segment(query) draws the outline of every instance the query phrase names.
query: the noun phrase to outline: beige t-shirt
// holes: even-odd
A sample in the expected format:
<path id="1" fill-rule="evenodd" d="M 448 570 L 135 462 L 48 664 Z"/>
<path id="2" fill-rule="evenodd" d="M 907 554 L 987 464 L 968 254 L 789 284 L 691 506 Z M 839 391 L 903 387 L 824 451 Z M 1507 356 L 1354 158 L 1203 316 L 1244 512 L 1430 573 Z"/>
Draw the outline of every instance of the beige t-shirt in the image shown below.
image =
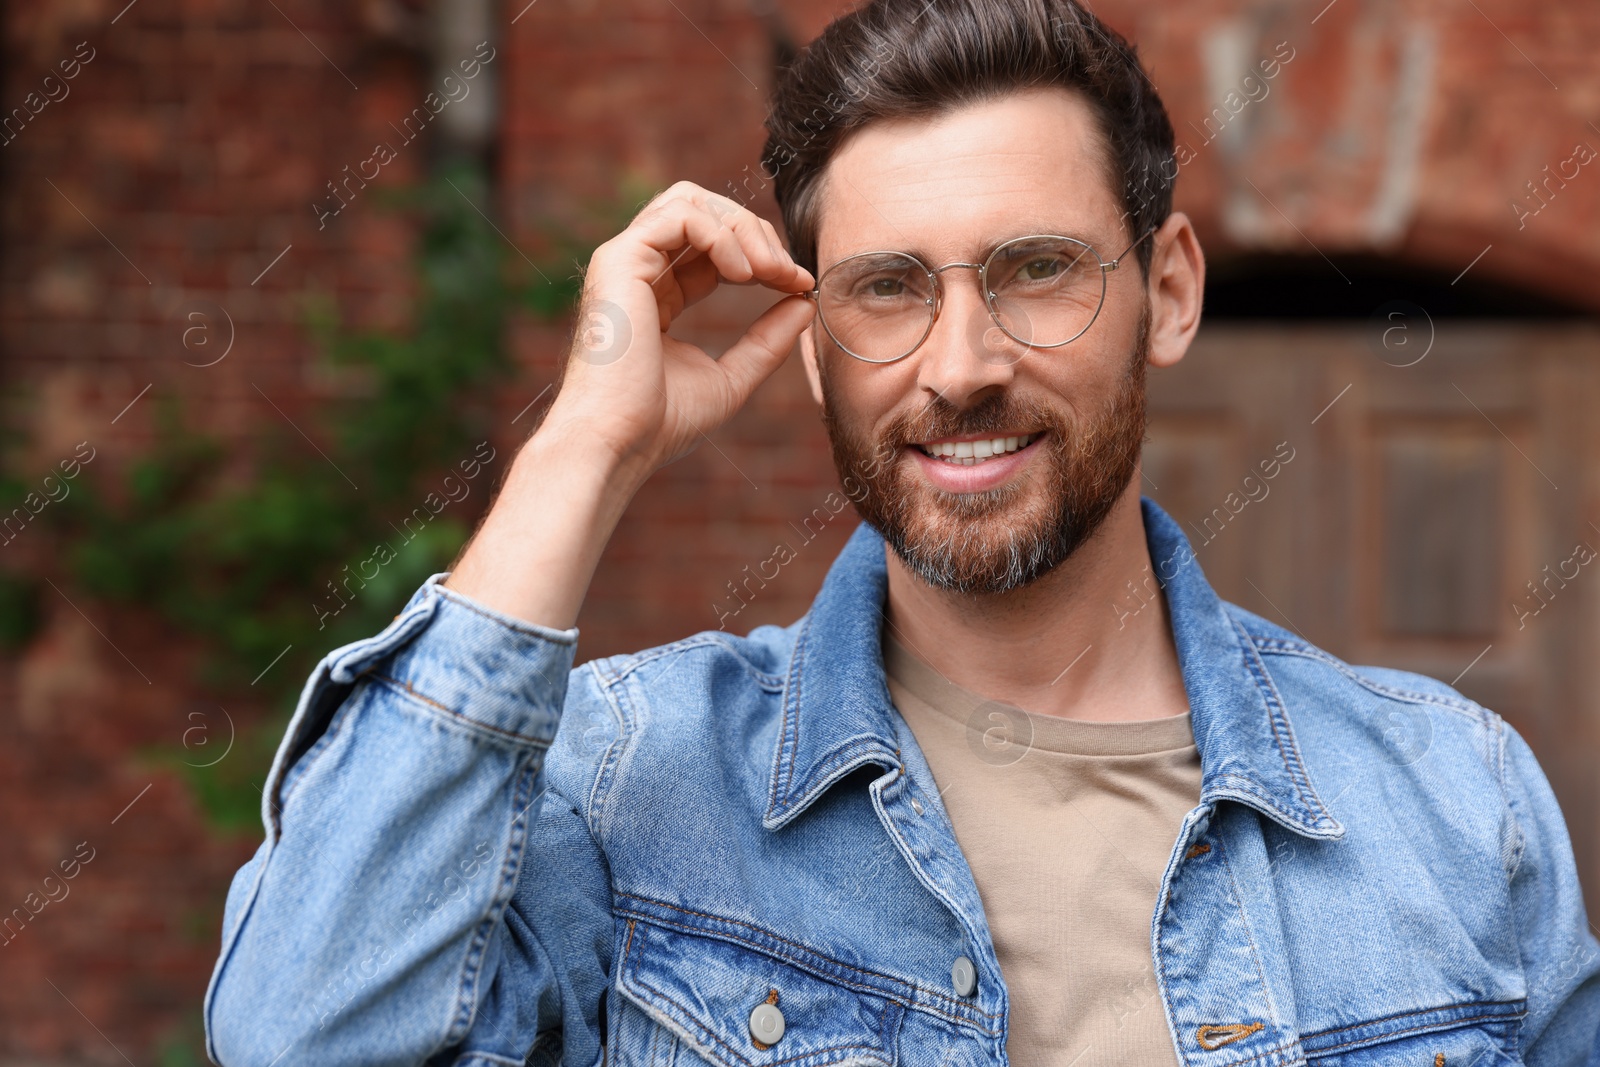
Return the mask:
<path id="1" fill-rule="evenodd" d="M 1130 722 L 1092 722 L 1033 714 L 990 702 L 955 686 L 884 631 L 884 657 L 891 696 L 923 751 L 980 894 L 1011 1003 L 1007 1056 L 1016 1067 L 1175 1067 L 1178 1063 L 1154 976 L 1149 932 L 1160 881 L 1184 817 L 1200 800 L 1201 768 L 1188 714 Z"/>

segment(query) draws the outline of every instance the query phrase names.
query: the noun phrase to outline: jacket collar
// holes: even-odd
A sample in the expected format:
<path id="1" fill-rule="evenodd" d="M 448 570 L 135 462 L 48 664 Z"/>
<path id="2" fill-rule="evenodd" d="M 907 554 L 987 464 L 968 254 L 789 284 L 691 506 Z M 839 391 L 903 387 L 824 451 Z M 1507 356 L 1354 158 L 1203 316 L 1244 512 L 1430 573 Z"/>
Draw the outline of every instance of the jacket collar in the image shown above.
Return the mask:
<path id="1" fill-rule="evenodd" d="M 1157 504 L 1144 497 L 1142 511 L 1151 563 L 1166 592 L 1179 662 L 1189 700 L 1193 732 L 1202 767 L 1201 804 L 1228 798 L 1249 806 L 1291 830 L 1313 838 L 1337 838 L 1345 832 L 1313 788 L 1284 707 L 1252 641 L 1210 587 L 1182 530 Z M 887 589 L 886 544 L 876 530 L 862 522 L 834 562 L 810 611 L 800 622 L 786 680 L 783 709 L 763 825 L 774 830 L 794 818 L 831 785 L 862 765 L 901 766 L 891 700 L 883 670 L 880 635 Z"/>

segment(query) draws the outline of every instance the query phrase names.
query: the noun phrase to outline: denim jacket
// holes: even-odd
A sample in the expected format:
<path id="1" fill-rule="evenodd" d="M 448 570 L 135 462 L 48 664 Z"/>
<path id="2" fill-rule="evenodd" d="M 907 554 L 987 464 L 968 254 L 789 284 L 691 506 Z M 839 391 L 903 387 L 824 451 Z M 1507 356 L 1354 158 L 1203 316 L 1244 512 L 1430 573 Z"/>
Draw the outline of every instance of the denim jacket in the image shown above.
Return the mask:
<path id="1" fill-rule="evenodd" d="M 879 646 L 886 577 L 884 540 L 862 524 L 839 555 L 809 612 L 789 627 L 761 626 L 742 638 L 717 631 L 572 669 L 577 635 L 501 616 L 429 578 L 384 632 L 330 652 L 307 683 L 264 790 L 265 842 L 233 879 L 205 1011 L 208 1051 L 220 1065 L 544 1065 L 640 1067 L 971 1067 L 1007 1063 L 1008 999 L 975 883 L 919 747 L 889 700 Z M 1153 566 L 1164 587 L 1203 774 L 1198 802 L 1177 827 L 1148 928 L 1160 1008 L 1182 1067 L 1600 1065 L 1600 948 L 1587 923 L 1570 841 L 1553 793 L 1525 741 L 1497 715 L 1433 679 L 1389 669 L 1351 667 L 1288 631 L 1216 597 L 1175 521 L 1147 499 L 1142 513 Z"/>

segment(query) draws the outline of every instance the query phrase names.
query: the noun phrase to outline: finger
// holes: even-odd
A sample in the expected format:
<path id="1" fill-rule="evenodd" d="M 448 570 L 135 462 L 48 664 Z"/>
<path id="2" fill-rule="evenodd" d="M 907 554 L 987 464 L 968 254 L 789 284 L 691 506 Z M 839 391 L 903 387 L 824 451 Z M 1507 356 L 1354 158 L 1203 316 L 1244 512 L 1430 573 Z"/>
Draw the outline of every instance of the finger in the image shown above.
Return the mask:
<path id="1" fill-rule="evenodd" d="M 687 203 L 701 207 L 740 235 L 742 250 L 755 269 L 754 276 L 764 281 L 777 281 L 785 291 L 802 292 L 813 288 L 815 283 L 809 272 L 796 263 L 771 223 L 752 212 L 731 198 L 710 191 L 690 181 L 684 180 L 675 183 L 647 204 L 645 210 L 662 209 L 675 202 Z M 745 242 L 745 230 L 753 224 L 759 228 L 760 245 Z M 798 283 L 798 287 L 783 284 L 781 280 L 785 274 Z"/>
<path id="2" fill-rule="evenodd" d="M 739 409 L 762 381 L 766 380 L 789 355 L 800 335 L 813 319 L 815 310 L 812 301 L 800 295 L 791 295 L 776 303 L 753 322 L 740 339 L 717 361 L 730 386 L 733 406 L 728 415 Z"/>
<path id="3" fill-rule="evenodd" d="M 669 280 L 672 273 L 702 254 L 712 262 L 721 276 L 729 280 L 744 280 L 753 276 L 753 267 L 741 247 L 737 231 L 725 225 L 715 216 L 686 199 L 672 198 L 643 211 L 616 240 L 631 254 L 632 268 L 654 287 Z"/>
<path id="4" fill-rule="evenodd" d="M 789 261 L 796 276 L 804 286 L 803 291 L 807 291 L 815 287 L 815 281 L 812 275 L 798 264 L 779 237 L 776 229 L 768 220 L 757 218 L 767 236 L 769 246 L 778 251 Z"/>
<path id="5" fill-rule="evenodd" d="M 688 193 L 661 201 L 640 214 L 626 232 L 666 259 L 665 266 L 674 269 L 692 255 L 685 248 L 697 249 L 711 260 L 723 280 L 737 282 L 754 281 L 783 292 L 803 292 L 813 287 L 809 275 L 797 266 L 776 241 L 768 223 L 730 199 L 698 190 L 700 201 L 691 200 Z M 659 271 L 648 280 L 658 281 L 664 271 Z"/>
<path id="6" fill-rule="evenodd" d="M 704 255 L 697 254 L 683 261 L 669 276 L 675 283 L 675 288 L 684 307 L 693 305 L 711 294 L 722 284 L 751 285 L 758 284 L 754 277 L 741 281 L 732 281 L 722 278 L 714 264 Z"/>
<path id="7" fill-rule="evenodd" d="M 803 292 L 813 287 L 809 274 L 800 268 L 785 248 L 772 224 L 731 199 L 715 194 L 707 194 L 702 201 L 703 207 L 740 235 L 741 248 L 753 268 L 753 279 L 778 291 Z"/>
<path id="8" fill-rule="evenodd" d="M 665 332 L 686 308 L 702 300 L 723 284 L 752 285 L 757 284 L 753 279 L 743 282 L 729 282 L 721 278 L 716 267 L 702 254 L 697 251 L 684 258 L 675 269 L 665 274 L 653 289 L 656 296 L 660 318 L 660 329 Z"/>

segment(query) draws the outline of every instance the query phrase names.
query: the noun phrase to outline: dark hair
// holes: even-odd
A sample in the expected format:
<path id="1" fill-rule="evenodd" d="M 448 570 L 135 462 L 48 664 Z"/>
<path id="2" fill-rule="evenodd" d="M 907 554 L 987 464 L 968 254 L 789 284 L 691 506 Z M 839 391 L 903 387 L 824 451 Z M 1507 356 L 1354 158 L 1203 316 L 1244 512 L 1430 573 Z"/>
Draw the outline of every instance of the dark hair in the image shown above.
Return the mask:
<path id="1" fill-rule="evenodd" d="M 824 169 L 846 134 L 877 119 L 932 115 L 1035 86 L 1056 86 L 1079 91 L 1095 110 L 1112 188 L 1119 189 L 1132 240 L 1165 220 L 1171 212 L 1172 187 L 1177 171 L 1173 130 L 1159 95 L 1139 64 L 1135 47 L 1074 0 L 870 0 L 833 22 L 779 74 L 766 124 L 769 135 L 762 159 L 765 176 L 771 178 L 796 260 L 815 274 L 817 266 L 818 196 Z M 1148 273 L 1152 241 L 1136 247 L 1141 270 Z"/>

